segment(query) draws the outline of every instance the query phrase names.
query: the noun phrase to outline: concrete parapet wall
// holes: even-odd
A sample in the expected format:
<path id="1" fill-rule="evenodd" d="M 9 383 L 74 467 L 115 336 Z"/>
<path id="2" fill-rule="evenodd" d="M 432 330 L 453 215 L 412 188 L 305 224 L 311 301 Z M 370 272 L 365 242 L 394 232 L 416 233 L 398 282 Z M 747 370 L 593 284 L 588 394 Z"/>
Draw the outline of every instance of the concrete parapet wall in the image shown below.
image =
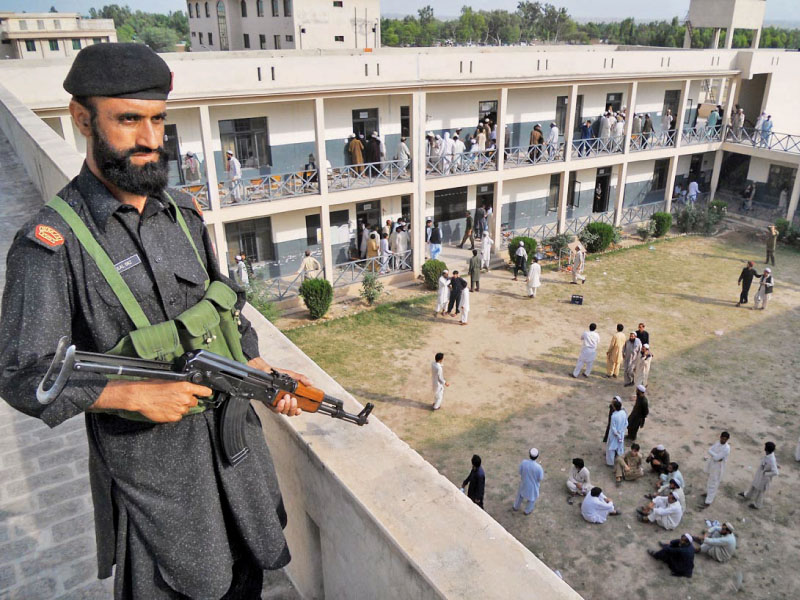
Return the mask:
<path id="1" fill-rule="evenodd" d="M 14 148 L 30 179 L 42 195 L 43 199 L 48 200 L 67 184 L 80 170 L 84 159 L 72 147 L 19 100 L 0 84 L 0 128 Z"/>
<path id="2" fill-rule="evenodd" d="M 298 591 L 308 599 L 455 598 L 507 599 L 534 596 L 551 600 L 577 600 L 581 597 L 492 518 L 471 501 L 379 420 L 380 414 L 371 417 L 368 425 L 360 428 L 319 415 L 306 415 L 292 419 L 277 417 L 258 406 L 266 438 L 273 456 L 290 520 L 286 531 L 293 557 L 288 570 Z M 244 313 L 259 333 L 262 354 L 270 363 L 303 372 L 328 393 L 344 399 L 347 410 L 357 412 L 361 407 L 345 390 L 249 305 Z"/>

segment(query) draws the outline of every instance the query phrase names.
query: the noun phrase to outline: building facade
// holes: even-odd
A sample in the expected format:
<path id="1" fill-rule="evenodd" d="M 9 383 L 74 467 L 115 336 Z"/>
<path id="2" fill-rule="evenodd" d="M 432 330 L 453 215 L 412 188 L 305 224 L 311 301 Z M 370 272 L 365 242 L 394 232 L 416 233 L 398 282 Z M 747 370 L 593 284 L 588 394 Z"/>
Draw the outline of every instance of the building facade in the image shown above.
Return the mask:
<path id="1" fill-rule="evenodd" d="M 187 2 L 187 11 L 191 33 L 191 50 L 198 51 L 309 49 L 359 49 L 380 47 L 380 0 L 210 0 Z"/>
<path id="2" fill-rule="evenodd" d="M 117 41 L 116 30 L 112 19 L 85 19 L 76 13 L 22 13 L 0 12 L 0 59 L 49 59 L 75 56 L 81 49 L 91 44 L 113 42 Z"/>

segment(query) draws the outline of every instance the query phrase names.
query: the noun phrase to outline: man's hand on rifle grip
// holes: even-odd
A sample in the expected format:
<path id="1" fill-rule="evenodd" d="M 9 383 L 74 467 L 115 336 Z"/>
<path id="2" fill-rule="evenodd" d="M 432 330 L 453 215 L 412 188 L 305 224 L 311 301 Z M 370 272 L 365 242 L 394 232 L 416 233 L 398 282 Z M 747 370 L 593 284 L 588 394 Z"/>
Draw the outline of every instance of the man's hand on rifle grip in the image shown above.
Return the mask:
<path id="1" fill-rule="evenodd" d="M 297 406 L 297 399 L 287 393 L 281 396 L 276 404 L 270 408 L 275 413 L 290 416 L 297 416 L 302 413 L 302 409 Z M 274 369 L 260 357 L 256 357 L 247 362 L 248 366 L 267 372 L 270 372 Z M 288 370 L 275 368 L 275 370 L 289 375 L 304 385 L 311 387 L 313 386 L 309 378 L 304 375 Z"/>

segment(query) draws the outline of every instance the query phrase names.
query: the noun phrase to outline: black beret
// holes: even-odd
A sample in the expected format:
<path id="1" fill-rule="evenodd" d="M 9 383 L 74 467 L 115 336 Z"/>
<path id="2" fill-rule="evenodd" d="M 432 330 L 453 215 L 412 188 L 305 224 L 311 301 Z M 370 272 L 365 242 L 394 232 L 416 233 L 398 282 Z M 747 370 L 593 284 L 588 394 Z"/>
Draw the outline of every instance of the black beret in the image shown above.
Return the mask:
<path id="1" fill-rule="evenodd" d="M 137 43 L 101 43 L 88 46 L 78 53 L 63 84 L 64 89 L 74 96 L 85 97 L 97 96 L 152 100 L 166 100 L 172 88 L 172 75 L 166 62 L 146 45 Z"/>

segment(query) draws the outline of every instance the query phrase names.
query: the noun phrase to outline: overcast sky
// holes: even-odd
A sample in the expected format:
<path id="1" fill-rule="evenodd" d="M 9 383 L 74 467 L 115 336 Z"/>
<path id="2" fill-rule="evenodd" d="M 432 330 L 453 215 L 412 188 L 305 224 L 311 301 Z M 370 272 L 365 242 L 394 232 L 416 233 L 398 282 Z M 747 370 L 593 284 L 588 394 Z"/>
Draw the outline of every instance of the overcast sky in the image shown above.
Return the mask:
<path id="1" fill-rule="evenodd" d="M 615 0 L 609 4 L 592 0 L 549 0 L 553 5 L 566 7 L 572 16 L 583 19 L 590 18 L 598 20 L 617 20 L 630 16 L 640 20 L 683 18 L 688 10 L 689 0 Z M 185 0 L 10 0 L 0 0 L 0 10 L 36 12 L 46 12 L 53 4 L 58 11 L 87 13 L 90 7 L 99 7 L 110 3 L 125 4 L 149 12 L 166 12 L 186 9 Z M 458 15 L 462 5 L 466 4 L 478 9 L 485 8 L 490 4 L 491 8 L 499 8 L 511 11 L 516 10 L 517 0 L 494 0 L 491 4 L 483 0 L 381 0 L 381 9 L 384 14 L 416 14 L 417 9 L 429 4 L 434 7 L 435 14 L 442 17 Z M 767 19 L 771 21 L 781 20 L 792 21 L 798 20 L 797 10 L 798 0 L 768 0 L 767 5 Z M 796 10 L 790 12 L 790 6 Z"/>

